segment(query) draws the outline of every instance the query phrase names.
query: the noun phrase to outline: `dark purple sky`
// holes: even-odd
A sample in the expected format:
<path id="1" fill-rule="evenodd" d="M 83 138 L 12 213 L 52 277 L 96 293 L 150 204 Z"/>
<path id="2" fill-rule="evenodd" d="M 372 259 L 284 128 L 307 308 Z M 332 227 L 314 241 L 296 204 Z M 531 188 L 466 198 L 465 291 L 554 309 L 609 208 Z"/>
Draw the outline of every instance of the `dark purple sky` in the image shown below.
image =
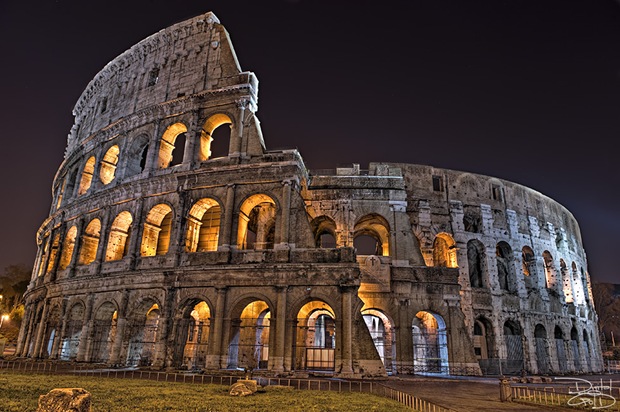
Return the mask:
<path id="1" fill-rule="evenodd" d="M 620 237 L 620 167 L 617 158 L 620 133 L 620 2 L 612 0 L 449 1 L 431 0 L 336 1 L 332 0 L 213 0 L 45 1 L 1 0 L 0 5 L 0 118 L 3 156 L 0 165 L 2 180 L 0 269 L 16 263 L 33 264 L 36 252 L 35 233 L 50 209 L 52 179 L 63 158 L 67 135 L 73 121 L 71 110 L 86 85 L 105 64 L 142 39 L 174 23 L 212 10 L 229 31 L 242 68 L 256 73 L 260 82 L 258 114 L 268 149 L 298 148 L 309 168 L 329 168 L 357 162 L 365 169 L 370 161 L 409 162 L 485 174 L 523 184 L 541 192 L 568 207 L 580 224 L 593 280 L 620 283 L 617 260 Z"/>

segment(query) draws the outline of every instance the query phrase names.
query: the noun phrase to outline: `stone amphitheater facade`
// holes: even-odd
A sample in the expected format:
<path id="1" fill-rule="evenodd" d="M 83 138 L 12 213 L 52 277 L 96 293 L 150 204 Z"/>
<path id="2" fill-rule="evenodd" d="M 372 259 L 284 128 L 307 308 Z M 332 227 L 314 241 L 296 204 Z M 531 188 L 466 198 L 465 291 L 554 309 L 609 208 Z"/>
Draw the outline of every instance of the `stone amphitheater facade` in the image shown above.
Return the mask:
<path id="1" fill-rule="evenodd" d="M 90 82 L 74 107 L 75 122 L 70 132 L 63 161 L 53 181 L 53 198 L 50 213 L 37 232 L 38 249 L 16 353 L 18 357 L 173 370 L 216 371 L 251 368 L 269 374 L 301 376 L 318 373 L 344 377 L 374 377 L 405 373 L 473 374 L 499 373 L 575 373 L 602 370 L 602 360 L 585 254 L 577 221 L 566 208 L 535 190 L 498 178 L 416 164 L 371 163 L 366 171 L 354 165 L 329 171 L 308 171 L 298 150 L 267 150 L 257 117 L 258 79 L 240 68 L 228 34 L 214 14 L 207 13 L 163 29 L 140 42 L 107 64 Z"/>

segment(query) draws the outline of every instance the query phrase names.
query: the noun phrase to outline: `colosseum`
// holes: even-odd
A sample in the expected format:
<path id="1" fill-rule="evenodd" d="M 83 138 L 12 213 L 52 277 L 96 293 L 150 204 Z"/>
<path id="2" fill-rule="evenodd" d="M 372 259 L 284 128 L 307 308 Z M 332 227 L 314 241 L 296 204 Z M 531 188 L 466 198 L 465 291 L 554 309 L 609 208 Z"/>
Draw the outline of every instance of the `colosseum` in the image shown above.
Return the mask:
<path id="1" fill-rule="evenodd" d="M 54 178 L 50 213 L 37 232 L 38 248 L 16 352 L 16 357 L 101 364 L 121 368 L 143 368 L 218 373 L 247 369 L 273 376 L 323 375 L 348 378 L 383 377 L 392 374 L 558 374 L 602 371 L 602 359 L 585 253 L 577 221 L 566 208 L 535 190 L 498 178 L 416 164 L 370 163 L 366 171 L 356 164 L 331 170 L 308 170 L 298 150 L 268 150 L 258 119 L 258 80 L 254 73 L 241 70 L 228 33 L 212 12 L 173 25 L 147 37 L 108 63 L 89 83 L 75 105 L 64 158 Z"/>

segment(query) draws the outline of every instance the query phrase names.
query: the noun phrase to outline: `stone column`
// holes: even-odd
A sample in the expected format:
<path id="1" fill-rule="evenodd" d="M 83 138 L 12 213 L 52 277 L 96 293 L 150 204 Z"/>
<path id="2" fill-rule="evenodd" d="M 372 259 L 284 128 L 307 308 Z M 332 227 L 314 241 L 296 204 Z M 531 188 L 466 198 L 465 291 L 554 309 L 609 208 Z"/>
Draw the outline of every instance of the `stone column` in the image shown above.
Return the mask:
<path id="1" fill-rule="evenodd" d="M 36 338 L 34 345 L 33 358 L 42 358 L 41 353 L 44 346 L 43 341 L 45 338 L 45 332 L 47 328 L 47 317 L 49 309 L 49 299 L 45 299 L 43 303 L 43 308 L 41 313 L 41 317 L 39 321 Z"/>
<path id="2" fill-rule="evenodd" d="M 230 183 L 227 187 L 227 191 L 226 195 L 223 224 L 221 226 L 222 233 L 219 238 L 219 242 L 218 251 L 228 251 L 231 249 L 232 241 L 232 228 L 234 211 L 235 193 L 235 185 Z"/>
<path id="3" fill-rule="evenodd" d="M 247 99 L 241 99 L 236 102 L 238 110 L 238 120 L 236 126 L 235 124 L 237 133 L 231 136 L 231 140 L 229 148 L 230 156 L 233 157 L 240 157 L 241 155 L 243 138 L 244 126 L 245 111 L 248 104 Z"/>
<path id="4" fill-rule="evenodd" d="M 286 180 L 282 182 L 283 188 L 282 197 L 280 229 L 280 242 L 277 248 L 280 249 L 288 249 L 289 247 L 290 216 L 291 188 L 292 184 L 291 180 Z"/>
<path id="5" fill-rule="evenodd" d="M 276 286 L 277 296 L 277 304 L 275 324 L 276 328 L 275 333 L 275 350 L 273 354 L 273 367 L 274 371 L 283 371 L 284 369 L 285 346 L 286 326 L 286 310 L 287 290 L 287 286 Z"/>
<path id="6" fill-rule="evenodd" d="M 227 288 L 221 287 L 216 289 L 217 296 L 214 320 L 210 331 L 209 344 L 207 351 L 206 368 L 209 369 L 220 369 L 221 356 L 223 340 L 222 334 Z"/>
<path id="7" fill-rule="evenodd" d="M 84 227 L 84 223 L 82 219 L 76 222 L 76 226 L 77 232 L 74 245 L 73 253 L 68 268 L 68 277 L 75 277 L 75 269 L 79 259 L 79 256 L 81 252 L 83 231 Z"/>
<path id="8" fill-rule="evenodd" d="M 25 305 L 25 310 L 24 314 L 20 328 L 20 331 L 15 354 L 18 356 L 26 356 L 25 348 L 27 348 L 26 344 L 30 338 L 30 331 L 34 322 L 32 322 L 32 316 L 33 310 L 31 309 L 35 303 L 27 301 Z"/>
<path id="9" fill-rule="evenodd" d="M 176 293 L 176 288 L 170 287 L 166 289 L 165 305 L 161 313 L 162 315 L 159 320 L 159 325 L 156 336 L 154 352 L 154 357 L 152 365 L 157 368 L 161 368 L 165 365 L 165 361 L 167 349 L 167 343 L 170 332 L 174 309 L 174 304 Z"/>
<path id="10" fill-rule="evenodd" d="M 143 230 L 141 230 L 143 227 L 142 217 L 143 213 L 143 198 L 139 198 L 135 203 L 135 207 L 132 209 L 135 210 L 135 217 L 133 215 L 132 228 L 129 240 L 128 250 L 128 254 L 130 257 L 130 269 L 132 270 L 136 268 L 136 265 L 140 255 L 141 238 Z"/>
<path id="11" fill-rule="evenodd" d="M 342 368 L 340 372 L 342 374 L 353 374 L 352 363 L 352 289 L 349 287 L 341 287 L 342 297 L 342 327 L 341 346 Z"/>
<path id="12" fill-rule="evenodd" d="M 106 208 L 104 217 L 101 220 L 102 230 L 101 228 L 100 234 L 99 241 L 96 254 L 95 262 L 94 262 L 97 266 L 96 272 L 99 273 L 101 269 L 102 264 L 105 259 L 106 252 L 106 248 L 110 231 L 109 223 L 110 221 L 110 212 L 109 208 Z"/>

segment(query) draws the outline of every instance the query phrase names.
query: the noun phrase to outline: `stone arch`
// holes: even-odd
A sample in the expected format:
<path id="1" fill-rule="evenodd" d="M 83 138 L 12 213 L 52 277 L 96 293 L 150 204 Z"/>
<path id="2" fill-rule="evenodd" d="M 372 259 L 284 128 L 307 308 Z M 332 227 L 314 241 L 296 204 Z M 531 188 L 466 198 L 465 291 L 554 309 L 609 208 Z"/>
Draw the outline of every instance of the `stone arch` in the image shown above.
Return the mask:
<path id="1" fill-rule="evenodd" d="M 293 364 L 295 369 L 306 370 L 335 370 L 336 332 L 336 314 L 330 305 L 324 301 L 315 298 L 306 302 L 297 312 L 297 317 L 296 332 L 294 336 Z"/>
<path id="2" fill-rule="evenodd" d="M 158 301 L 151 297 L 144 297 L 135 304 L 133 309 L 127 317 L 128 322 L 127 333 L 128 335 L 126 340 L 128 343 L 126 362 L 126 366 L 150 366 L 154 360 L 154 352 L 159 325 L 161 307 Z"/>
<path id="3" fill-rule="evenodd" d="M 177 324 L 177 334 L 173 364 L 180 366 L 189 370 L 199 370 L 206 366 L 206 362 L 212 314 L 210 304 L 204 299 L 197 297 L 186 300 L 180 307 L 180 312 L 181 318 L 176 320 Z"/>
<path id="4" fill-rule="evenodd" d="M 397 369 L 396 360 L 396 336 L 394 328 L 395 324 L 391 318 L 386 313 L 379 309 L 369 308 L 362 311 L 362 316 L 369 331 L 378 354 L 385 368 L 388 373 L 395 373 Z"/>
<path id="5" fill-rule="evenodd" d="M 126 159 L 126 164 L 123 177 L 127 178 L 141 173 L 145 170 L 147 161 L 150 138 L 145 134 L 141 134 L 132 140 L 132 141 L 125 157 Z"/>
<path id="6" fill-rule="evenodd" d="M 100 179 L 103 184 L 106 185 L 110 183 L 114 180 L 116 174 L 117 162 L 118 164 L 120 150 L 118 145 L 112 145 L 106 152 L 103 157 L 101 161 L 100 170 Z"/>
<path id="7" fill-rule="evenodd" d="M 162 203 L 155 206 L 149 211 L 145 220 L 140 251 L 141 256 L 150 256 L 163 255 L 167 254 L 169 247 L 172 228 L 173 214 L 172 208 L 168 204 Z"/>
<path id="8" fill-rule="evenodd" d="M 199 160 L 204 161 L 214 158 L 228 156 L 229 152 L 231 127 L 233 122 L 228 115 L 222 113 L 218 113 L 210 116 L 205 122 L 201 130 L 200 143 Z"/>
<path id="9" fill-rule="evenodd" d="M 82 195 L 86 193 L 91 186 L 96 161 L 95 156 L 90 156 L 86 162 L 83 169 L 78 190 L 78 195 Z"/>
<path id="10" fill-rule="evenodd" d="M 586 368 L 587 372 L 592 370 L 591 363 L 591 349 L 590 340 L 588 335 L 586 329 L 583 329 L 582 334 L 583 349 L 585 361 L 586 361 Z"/>
<path id="11" fill-rule="evenodd" d="M 78 177 L 78 168 L 76 167 L 68 173 L 65 181 L 64 188 L 59 196 L 59 200 L 58 202 L 59 206 L 63 204 L 68 200 L 72 198 L 76 189 Z"/>
<path id="12" fill-rule="evenodd" d="M 65 236 L 63 243 L 60 261 L 59 264 L 59 270 L 64 270 L 70 265 L 75 247 L 76 240 L 77 236 L 77 228 L 75 225 L 70 227 Z"/>
<path id="13" fill-rule="evenodd" d="M 504 368 L 504 373 L 513 373 L 511 374 L 519 373 L 524 367 L 524 352 L 522 336 L 522 329 L 520 325 L 517 321 L 508 318 L 503 325 L 503 330 L 506 358 L 506 364 Z"/>
<path id="14" fill-rule="evenodd" d="M 85 316 L 85 307 L 82 301 L 76 301 L 70 308 L 67 313 L 68 313 L 61 344 L 61 349 L 60 360 L 76 360 L 78 353 L 78 347 L 80 343 Z"/>
<path id="15" fill-rule="evenodd" d="M 114 261 L 123 259 L 128 253 L 129 239 L 131 235 L 133 218 L 129 211 L 122 211 L 117 215 L 112 223 L 109 234 L 105 258 L 105 261 Z"/>
<path id="16" fill-rule="evenodd" d="M 579 352 L 578 332 L 575 326 L 573 326 L 570 331 L 571 347 L 572 359 L 573 357 L 574 371 L 579 372 L 582 370 Z"/>
<path id="17" fill-rule="evenodd" d="M 566 346 L 564 337 L 564 333 L 562 329 L 559 325 L 555 325 L 554 332 L 554 337 L 556 348 L 556 353 L 559 371 L 563 373 L 568 371 L 567 364 L 568 366 L 568 360 L 566 354 Z"/>
<path id="18" fill-rule="evenodd" d="M 522 249 L 522 270 L 525 282 L 525 285 L 527 289 L 537 288 L 537 283 L 536 258 L 534 253 L 530 246 L 525 245 Z"/>
<path id="19" fill-rule="evenodd" d="M 543 258 L 545 271 L 546 287 L 550 289 L 554 289 L 557 284 L 556 274 L 553 257 L 549 251 L 545 250 L 543 253 Z"/>
<path id="20" fill-rule="evenodd" d="M 313 234 L 314 234 L 315 246 L 319 248 L 333 248 L 337 247 L 336 240 L 336 223 L 330 216 L 322 215 L 314 218 L 310 223 Z"/>
<path id="21" fill-rule="evenodd" d="M 474 352 L 479 362 L 483 363 L 488 359 L 496 357 L 495 340 L 493 332 L 493 327 L 491 323 L 487 318 L 481 316 L 474 320 L 473 330 L 474 344 Z"/>
<path id="22" fill-rule="evenodd" d="M 433 242 L 433 266 L 438 267 L 445 267 L 454 268 L 458 267 L 456 250 L 456 244 L 452 236 L 443 232 L 437 234 Z"/>
<path id="23" fill-rule="evenodd" d="M 388 221 L 382 216 L 376 213 L 372 213 L 360 217 L 355 224 L 354 229 L 354 247 L 356 248 L 358 255 L 369 255 L 390 256 L 390 244 L 389 240 L 390 234 L 390 229 Z"/>
<path id="24" fill-rule="evenodd" d="M 572 282 L 571 275 L 564 259 L 560 258 L 560 270 L 562 281 L 562 287 L 566 303 L 574 303 L 574 295 Z"/>
<path id="25" fill-rule="evenodd" d="M 42 353 L 43 357 L 56 358 L 58 354 L 56 345 L 61 341 L 60 334 L 62 326 L 62 312 L 59 304 L 55 304 L 50 310 L 46 322 L 45 334 L 44 338 L 45 346 Z"/>
<path id="26" fill-rule="evenodd" d="M 106 300 L 97 307 L 94 312 L 92 335 L 92 343 L 90 359 L 93 362 L 107 363 L 110 359 L 111 351 L 117 338 L 116 334 L 117 328 L 118 309 L 116 305 L 113 301 Z"/>
<path id="27" fill-rule="evenodd" d="M 498 278 L 500 289 L 513 293 L 517 292 L 517 284 L 513 261 L 514 258 L 512 249 L 508 243 L 504 241 L 499 241 L 496 246 L 496 259 Z"/>
<path id="28" fill-rule="evenodd" d="M 433 312 L 423 310 L 416 313 L 412 323 L 412 332 L 414 359 L 414 369 L 416 373 L 431 374 L 440 374 L 445 375 L 449 373 L 448 345 L 446 324 L 442 316 Z"/>
<path id="29" fill-rule="evenodd" d="M 186 139 L 187 128 L 183 123 L 177 122 L 167 127 L 160 140 L 160 144 L 158 162 L 158 167 L 162 169 L 177 165 L 183 162 L 183 158 Z"/>
<path id="30" fill-rule="evenodd" d="M 277 208 L 276 203 L 272 197 L 263 193 L 258 193 L 248 197 L 241 203 L 238 220 L 237 244 L 239 249 L 273 249 L 275 241 L 275 235 Z"/>
<path id="31" fill-rule="evenodd" d="M 202 198 L 195 202 L 188 213 L 187 232 L 185 242 L 185 252 L 192 252 L 216 251 L 218 246 L 221 217 L 221 208 L 219 203 L 215 200 L 211 198 Z"/>
<path id="32" fill-rule="evenodd" d="M 541 323 L 535 325 L 534 331 L 534 335 L 536 355 L 536 359 L 537 369 L 539 374 L 545 374 L 549 373 L 551 369 L 549 362 L 549 352 L 547 338 L 547 333 L 546 329 Z"/>
<path id="33" fill-rule="evenodd" d="M 259 298 L 247 296 L 239 300 L 232 306 L 230 331 L 228 344 L 227 369 L 243 368 L 256 369 L 264 369 L 268 367 L 270 340 L 270 321 L 272 312 L 270 304 L 265 300 Z"/>
<path id="34" fill-rule="evenodd" d="M 83 234 L 78 263 L 80 265 L 87 265 L 93 262 L 96 258 L 100 237 L 101 227 L 101 223 L 99 219 L 93 218 L 86 227 Z"/>
<path id="35" fill-rule="evenodd" d="M 467 244 L 468 271 L 470 284 L 471 288 L 480 288 L 487 287 L 487 273 L 486 254 L 484 245 L 478 239 L 470 239 Z"/>

